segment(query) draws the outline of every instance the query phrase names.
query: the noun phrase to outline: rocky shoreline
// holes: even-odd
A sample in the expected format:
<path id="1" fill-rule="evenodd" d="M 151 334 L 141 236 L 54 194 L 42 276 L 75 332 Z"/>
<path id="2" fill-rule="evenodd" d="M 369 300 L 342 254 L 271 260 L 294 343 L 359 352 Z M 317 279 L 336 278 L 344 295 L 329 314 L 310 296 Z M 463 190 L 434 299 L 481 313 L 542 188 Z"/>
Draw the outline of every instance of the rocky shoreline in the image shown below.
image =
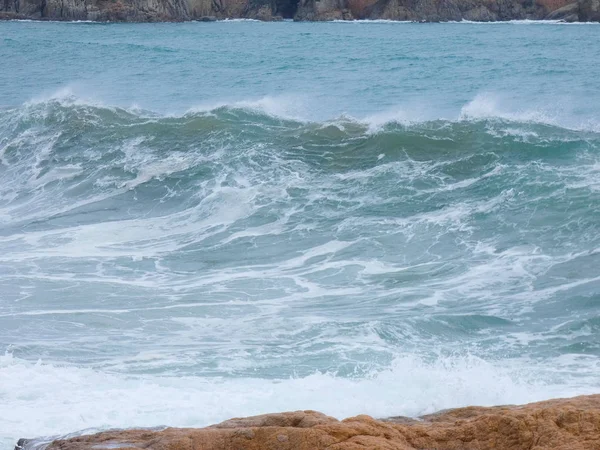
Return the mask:
<path id="1" fill-rule="evenodd" d="M 288 19 L 299 21 L 319 21 L 365 19 L 375 20 L 380 19 L 407 21 L 434 22 L 469 20 L 482 22 L 516 20 L 563 20 L 567 22 L 579 22 L 600 21 L 600 0 L 359 0 L 0 0 L 0 19 L 64 20 L 69 21 L 80 20 L 106 22 L 170 22 L 196 20 L 211 21 L 220 19 L 245 18 L 269 21 Z"/>
<path id="2" fill-rule="evenodd" d="M 600 450 L 600 394 L 534 403 L 522 406 L 470 407 L 448 410 L 418 418 L 395 417 L 377 420 L 365 415 L 349 418 L 341 421 L 314 411 L 299 411 L 232 419 L 217 425 L 199 429 L 130 430 L 112 431 L 54 441 L 46 445 L 34 440 L 21 439 L 14 450 L 32 450 L 44 447 L 48 450 L 146 449 L 151 450 L 355 450 L 363 449 L 396 450 L 434 449 L 439 450 Z"/>

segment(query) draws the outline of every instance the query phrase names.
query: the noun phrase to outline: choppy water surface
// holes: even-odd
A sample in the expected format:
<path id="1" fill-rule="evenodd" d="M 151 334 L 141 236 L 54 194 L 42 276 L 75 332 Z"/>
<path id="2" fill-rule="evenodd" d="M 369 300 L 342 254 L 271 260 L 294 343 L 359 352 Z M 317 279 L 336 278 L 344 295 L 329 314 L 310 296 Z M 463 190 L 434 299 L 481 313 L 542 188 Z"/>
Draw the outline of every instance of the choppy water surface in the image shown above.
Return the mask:
<path id="1" fill-rule="evenodd" d="M 0 448 L 10 449 L 19 437 L 62 434 L 89 428 L 168 425 L 201 427 L 230 417 L 292 409 L 316 409 L 340 417 L 361 413 L 377 416 L 422 414 L 453 406 L 520 402 L 599 391 L 600 345 L 600 77 L 600 26 L 527 23 L 485 24 L 328 23 L 318 24 L 233 22 L 208 24 L 100 25 L 21 22 L 0 25 Z"/>

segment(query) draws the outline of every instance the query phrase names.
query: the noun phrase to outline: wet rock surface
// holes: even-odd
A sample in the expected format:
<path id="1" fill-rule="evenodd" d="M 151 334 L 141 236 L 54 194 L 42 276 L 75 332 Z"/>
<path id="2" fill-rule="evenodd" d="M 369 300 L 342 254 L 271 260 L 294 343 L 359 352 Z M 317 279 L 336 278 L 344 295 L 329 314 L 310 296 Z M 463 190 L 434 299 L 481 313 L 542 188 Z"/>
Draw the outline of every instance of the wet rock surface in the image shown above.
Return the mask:
<path id="1" fill-rule="evenodd" d="M 600 394 L 535 403 L 522 406 L 468 407 L 443 411 L 416 419 L 397 417 L 378 420 L 365 415 L 358 416 L 339 421 L 316 411 L 300 411 L 231 419 L 220 424 L 200 429 L 129 430 L 101 432 L 97 434 L 53 441 L 48 445 L 47 450 L 80 450 L 130 448 L 157 450 L 353 450 L 363 449 L 400 450 L 432 449 L 441 450 L 600 450 Z M 33 441 L 20 440 L 17 450 L 36 448 Z"/>

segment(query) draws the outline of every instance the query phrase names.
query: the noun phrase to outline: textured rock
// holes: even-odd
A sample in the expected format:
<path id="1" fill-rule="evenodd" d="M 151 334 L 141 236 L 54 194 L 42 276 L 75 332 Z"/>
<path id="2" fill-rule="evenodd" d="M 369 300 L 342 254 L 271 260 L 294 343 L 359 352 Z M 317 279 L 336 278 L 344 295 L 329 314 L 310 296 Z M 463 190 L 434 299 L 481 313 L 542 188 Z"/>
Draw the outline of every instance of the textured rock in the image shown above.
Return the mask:
<path id="1" fill-rule="evenodd" d="M 204 429 L 181 429 L 169 428 L 162 431 L 136 430 L 114 431 L 52 442 L 47 450 L 90 450 L 124 448 L 142 448 L 150 450 L 361 450 L 369 449 L 394 450 L 434 449 L 439 450 L 600 450 L 600 395 L 594 395 L 536 403 L 523 406 L 481 407 L 470 407 L 444 411 L 417 419 L 399 417 L 377 420 L 363 415 L 339 421 L 315 411 L 301 411 L 234 419 Z M 27 443 L 20 442 L 27 449 Z"/>
<path id="2" fill-rule="evenodd" d="M 561 0 L 540 0 L 536 1 L 524 0 L 379 0 L 367 10 L 368 18 L 377 19 L 408 20 L 433 22 L 442 21 L 459 21 L 463 20 L 482 21 L 498 21 L 528 19 L 543 19 L 551 12 L 566 5 L 569 1 Z"/>
<path id="3" fill-rule="evenodd" d="M 593 21 L 597 22 L 600 21 L 600 0 L 579 0 L 579 20 L 584 22 Z"/>
<path id="4" fill-rule="evenodd" d="M 424 21 L 428 22 L 469 20 L 476 21 L 491 21 L 521 19 L 542 19 L 551 17 L 569 21 L 600 21 L 600 0 L 579 0 L 576 4 L 569 0 L 0 0 L 0 19 L 21 18 L 63 20 L 82 20 L 138 22 L 199 20 L 233 18 L 251 18 L 268 21 L 289 18 L 312 21 L 335 20 L 351 20 L 355 18 Z"/>
<path id="5" fill-rule="evenodd" d="M 317 21 L 340 20 L 349 20 L 353 19 L 347 0 L 300 0 L 295 20 Z"/>
<path id="6" fill-rule="evenodd" d="M 56 20 L 80 20 L 130 22 L 142 22 L 203 20 L 214 17 L 216 19 L 245 17 L 266 20 L 273 20 L 276 16 L 271 0 L 4 0 L 0 0 L 0 18 L 8 19 L 13 18 L 47 19 Z"/>
<path id="7" fill-rule="evenodd" d="M 552 20 L 563 20 L 569 22 L 575 22 L 579 20 L 579 3 L 571 3 L 552 12 L 545 19 Z"/>

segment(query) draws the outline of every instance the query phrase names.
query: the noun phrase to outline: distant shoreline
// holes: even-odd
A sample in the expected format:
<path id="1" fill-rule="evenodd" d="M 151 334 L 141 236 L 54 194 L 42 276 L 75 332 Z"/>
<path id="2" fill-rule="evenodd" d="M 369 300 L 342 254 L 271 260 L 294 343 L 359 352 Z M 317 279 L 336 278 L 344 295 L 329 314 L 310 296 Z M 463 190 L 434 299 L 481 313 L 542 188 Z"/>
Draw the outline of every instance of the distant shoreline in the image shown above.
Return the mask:
<path id="1" fill-rule="evenodd" d="M 123 24 L 166 24 L 189 23 L 216 23 L 239 22 L 274 23 L 283 23 L 287 22 L 300 23 L 354 23 L 377 24 L 458 24 L 462 25 L 473 24 L 477 25 L 494 24 L 521 24 L 576 25 L 600 25 L 599 21 L 579 21 L 571 22 L 563 20 L 549 19 L 517 19 L 486 21 L 480 21 L 466 20 L 458 21 L 452 20 L 438 21 L 416 20 L 374 19 L 351 19 L 313 20 L 295 20 L 291 19 L 271 20 L 265 20 L 249 18 L 228 18 L 212 20 L 191 19 L 179 20 L 143 21 L 88 20 L 51 18 L 19 17 L 6 16 L 0 15 L 0 22 L 28 22 L 43 23 L 98 24 L 102 25 Z"/>
<path id="2" fill-rule="evenodd" d="M 276 21 L 321 22 L 341 21 L 351 22 L 356 20 L 402 22 L 444 23 L 465 21 L 474 23 L 505 22 L 522 20 L 564 22 L 569 23 L 600 22 L 600 4 L 595 0 L 419 0 L 279 0 L 275 3 L 271 0 L 138 0 L 44 0 L 15 0 L 3 2 L 0 8 L 0 19 L 11 20 L 115 22 L 122 23 L 186 22 L 190 21 L 211 22 L 231 20 L 254 20 L 266 22 Z"/>

